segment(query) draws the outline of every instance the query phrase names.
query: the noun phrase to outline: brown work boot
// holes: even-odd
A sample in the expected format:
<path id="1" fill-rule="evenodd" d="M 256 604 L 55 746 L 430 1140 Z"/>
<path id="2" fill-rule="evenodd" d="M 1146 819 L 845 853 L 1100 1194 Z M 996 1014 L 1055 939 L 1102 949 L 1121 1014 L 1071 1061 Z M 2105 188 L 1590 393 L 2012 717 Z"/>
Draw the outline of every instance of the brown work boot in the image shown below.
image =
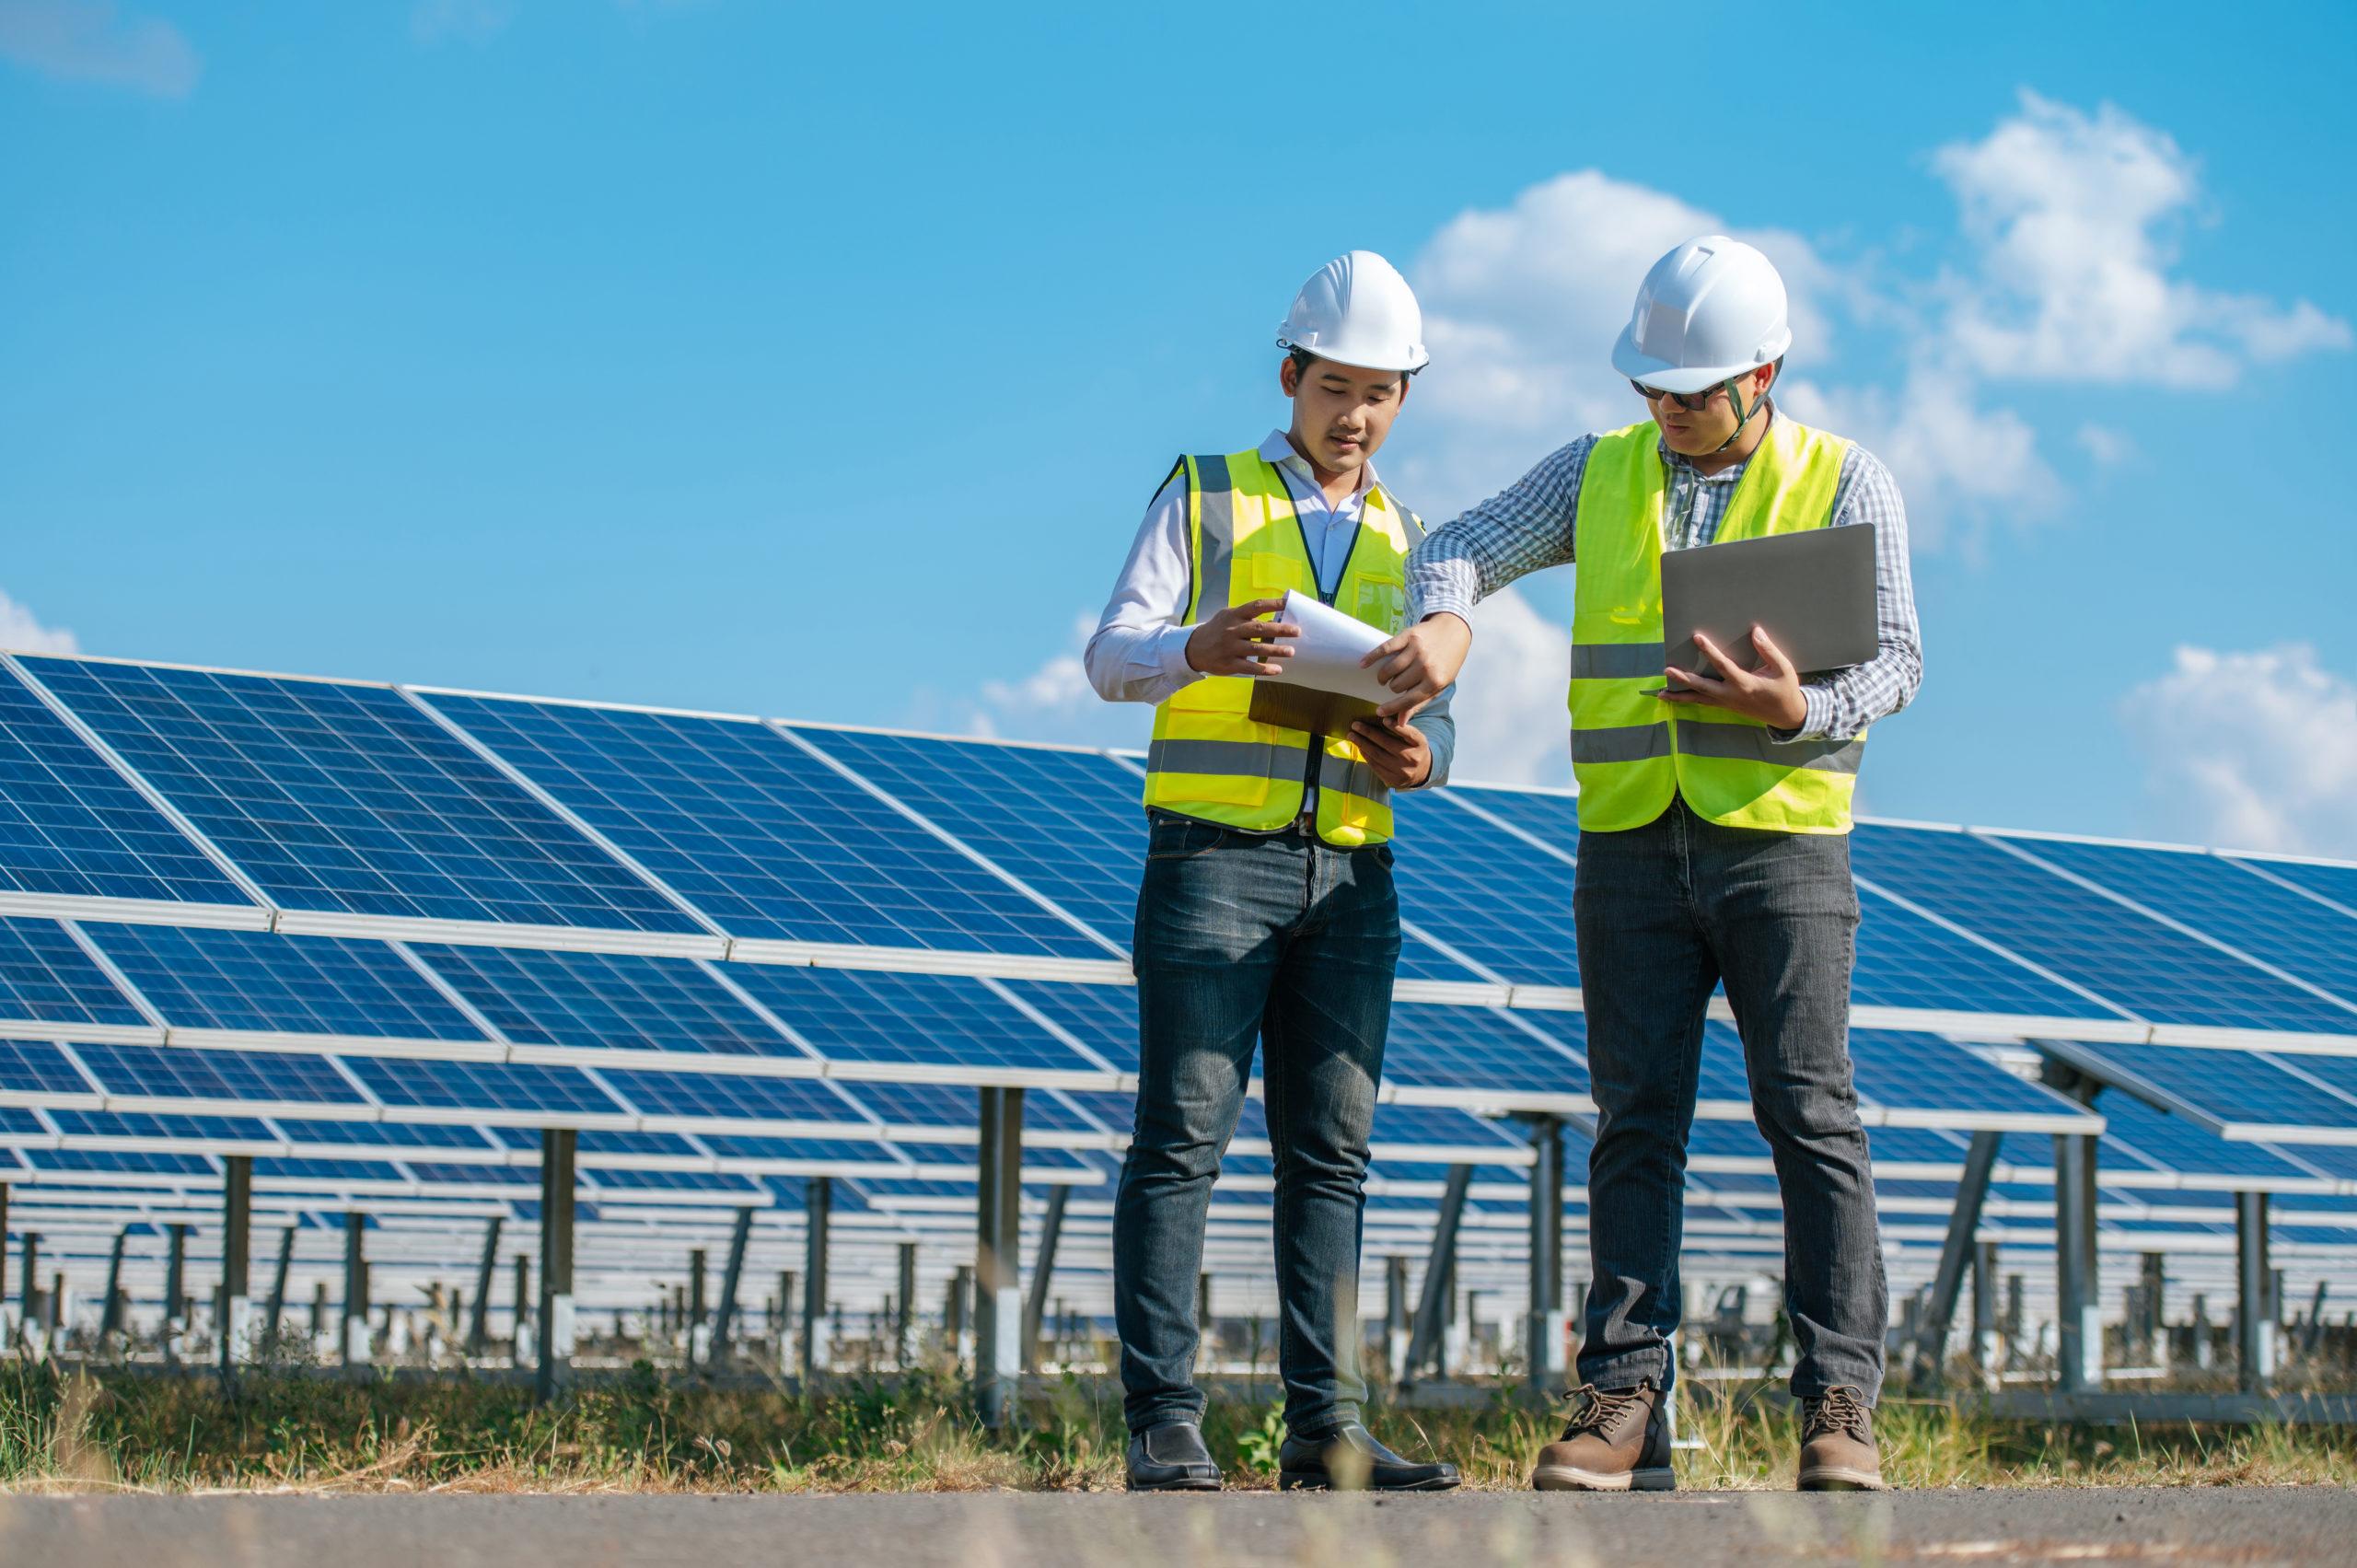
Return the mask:
<path id="1" fill-rule="evenodd" d="M 1854 1387 L 1832 1386 L 1819 1398 L 1804 1400 L 1797 1488 L 1803 1491 L 1886 1491 L 1872 1428 L 1872 1411 Z"/>
<path id="2" fill-rule="evenodd" d="M 1535 1489 L 1612 1492 L 1674 1490 L 1671 1444 L 1662 1408 L 1665 1397 L 1650 1379 L 1631 1389 L 1605 1390 L 1585 1385 L 1570 1396 L 1584 1402 L 1559 1440 L 1541 1447 L 1532 1477 Z"/>

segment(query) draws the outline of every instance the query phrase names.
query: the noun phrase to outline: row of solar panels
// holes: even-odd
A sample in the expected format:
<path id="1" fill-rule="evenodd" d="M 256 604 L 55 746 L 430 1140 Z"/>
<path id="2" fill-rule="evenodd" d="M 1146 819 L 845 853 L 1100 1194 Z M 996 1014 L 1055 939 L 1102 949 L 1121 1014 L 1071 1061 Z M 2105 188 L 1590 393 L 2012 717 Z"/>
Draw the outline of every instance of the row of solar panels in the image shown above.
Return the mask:
<path id="1" fill-rule="evenodd" d="M 443 1179 L 517 1186 L 538 1160 L 538 1134 L 518 1120 L 479 1124 L 314 1119 L 315 1105 L 286 1115 L 107 1109 L 106 1074 L 157 1058 L 217 1055 L 149 1047 L 17 1047 L 16 1060 L 40 1064 L 42 1086 L 19 1097 L 40 1106 L 0 1105 L 0 1179 L 70 1181 L 101 1172 L 217 1180 L 219 1154 L 250 1154 L 264 1182 L 420 1186 Z M 971 1126 L 958 1093 L 926 1085 L 913 1100 L 887 1099 L 894 1121 L 832 1085 L 782 1082 L 838 1097 L 833 1120 L 753 1121 L 726 1115 L 653 1117 L 666 1126 L 590 1127 L 578 1136 L 585 1172 L 664 1173 L 672 1189 L 740 1193 L 765 1177 L 830 1174 L 910 1180 L 972 1181 Z M 2122 1191 L 2230 1192 L 2240 1189 L 2297 1195 L 2357 1214 L 2357 1148 L 2228 1142 L 2187 1121 L 2117 1095 L 2104 1101 L 2105 1123 L 2090 1118 L 2065 1126 L 2101 1128 L 2098 1163 L 2104 1183 Z M 1532 1157 L 1518 1127 L 1443 1108 L 1383 1104 L 1376 1109 L 1375 1174 L 1379 1182 L 1432 1179 L 1454 1164 L 1513 1174 Z M 1118 1098 L 1049 1092 L 1027 1105 L 1027 1180 L 1094 1184 L 1106 1179 L 1123 1136 L 1107 1123 Z M 1747 1193 L 1772 1202 L 1775 1190 L 1770 1149 L 1749 1121 L 1732 1116 L 1698 1120 L 1689 1143 L 1689 1167 L 1705 1195 Z M 1878 1183 L 1953 1182 L 1961 1175 L 1968 1136 L 1950 1128 L 1885 1126 L 1870 1134 Z M 1259 1099 L 1251 1099 L 1224 1167 L 1229 1179 L 1258 1183 L 1272 1175 L 1268 1132 Z M 2051 1187 L 2053 1153 L 2047 1139 L 2012 1132 L 2001 1136 L 1999 1180 Z M 1576 1192 L 1587 1146 L 1575 1123 L 1565 1131 Z M 120 1103 L 171 1106 L 172 1096 L 141 1093 Z"/>
<path id="2" fill-rule="evenodd" d="M 0 671 L 0 900 L 17 911 L 729 958 L 1101 979 L 1122 974 L 1141 847 L 1135 763 L 1092 751 L 905 736 L 699 714 L 80 659 L 13 656 Z M 1866 911 L 1855 993 L 1866 1021 L 2008 1020 L 2014 1031 L 2105 1040 L 2238 1039 L 2357 1051 L 2357 865 L 1872 823 L 1852 839 Z M 1539 792 L 1458 788 L 1405 801 L 1399 871 L 1410 939 L 1401 977 L 1425 999 L 1566 1005 L 1578 981 L 1566 890 L 1577 825 L 1571 798 Z"/>

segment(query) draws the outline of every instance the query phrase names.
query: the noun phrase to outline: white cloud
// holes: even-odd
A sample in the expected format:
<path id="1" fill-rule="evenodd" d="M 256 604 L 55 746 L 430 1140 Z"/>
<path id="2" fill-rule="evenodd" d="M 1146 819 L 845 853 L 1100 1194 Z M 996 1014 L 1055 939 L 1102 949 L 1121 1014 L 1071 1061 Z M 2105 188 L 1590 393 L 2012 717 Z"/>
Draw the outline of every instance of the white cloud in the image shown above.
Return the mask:
<path id="1" fill-rule="evenodd" d="M 1568 628 L 1542 614 L 1521 594 L 1510 587 L 1483 600 L 1473 611 L 1474 641 L 1451 705 L 1459 733 L 1452 776 L 1464 781 L 1563 784 L 1571 782 L 1567 703 L 1570 659 Z"/>
<path id="2" fill-rule="evenodd" d="M 1959 523 L 1966 550 L 1978 549 L 1981 521 L 1998 517 L 2017 523 L 2051 513 L 2061 494 L 2061 483 L 2039 453 L 2036 431 L 2014 410 L 1982 407 L 1972 377 L 1919 362 L 1895 391 L 1869 385 L 1831 388 L 1798 378 L 1786 390 L 1784 402 L 1796 418 L 1853 438 L 1888 466 L 1907 504 L 1911 545 L 1923 552 L 1937 551 L 1957 537 Z"/>
<path id="3" fill-rule="evenodd" d="M 32 653 L 70 654 L 80 652 L 75 635 L 69 629 L 44 627 L 29 610 L 0 591 L 0 650 Z"/>
<path id="4" fill-rule="evenodd" d="M 2184 388 L 2233 384 L 2244 365 L 2351 345 L 2350 324 L 2301 299 L 2286 308 L 2258 296 L 2214 292 L 2171 274 L 2178 257 L 2175 235 L 2200 201 L 2199 169 L 2169 135 L 2105 104 L 2092 115 L 2024 91 L 2019 115 L 2003 122 L 1982 141 L 1940 148 L 1933 163 L 1958 199 L 1964 228 L 1977 250 L 1974 276 L 1955 280 L 1950 337 L 1964 358 L 1989 375 L 2095 382 L 2149 380 Z"/>
<path id="5" fill-rule="evenodd" d="M 1398 478 L 1402 494 L 1437 521 L 1504 486 L 1543 453 L 1583 431 L 1617 427 L 1643 413 L 1608 362 L 1609 344 L 1626 320 L 1636 282 L 1660 255 L 1683 238 L 1712 231 L 1732 232 L 1757 244 L 1775 261 L 1793 296 L 1795 329 L 1814 355 L 1826 354 L 1830 334 L 1820 297 L 1836 280 L 1805 239 L 1782 231 L 1730 230 L 1718 217 L 1673 196 L 1587 169 L 1560 175 L 1525 190 L 1504 210 L 1469 209 L 1444 225 L 1410 269 L 1424 311 L 1434 368 L 1419 380 L 1402 427 Z"/>
<path id="6" fill-rule="evenodd" d="M 2138 449 L 2132 437 L 2124 432 L 2088 422 L 2082 424 L 2076 435 L 2076 440 L 2097 464 L 2107 467 L 2120 465 L 2138 455 Z"/>
<path id="7" fill-rule="evenodd" d="M 1088 683 L 1081 654 L 1098 620 L 1095 610 L 1076 611 L 1065 646 L 1017 679 L 985 679 L 970 693 L 919 692 L 905 721 L 915 727 L 991 738 L 1051 741 L 1102 747 L 1144 748 L 1149 737 L 1153 709 L 1144 704 L 1106 703 Z"/>
<path id="8" fill-rule="evenodd" d="M 166 99 L 184 99 L 194 87 L 202 72 L 202 61 L 185 36 L 173 24 L 157 17 L 122 14 L 113 0 L 0 0 L 0 55 L 44 75 L 64 80 L 90 82 Z"/>
<path id="9" fill-rule="evenodd" d="M 2121 703 L 2122 719 L 2148 752 L 2151 785 L 2169 817 L 2169 829 L 2219 846 L 2357 856 L 2357 684 L 2323 668 L 2311 645 L 2291 644 L 2257 651 L 2222 652 L 2189 645 L 2177 648 L 2172 670 L 2132 690 Z"/>

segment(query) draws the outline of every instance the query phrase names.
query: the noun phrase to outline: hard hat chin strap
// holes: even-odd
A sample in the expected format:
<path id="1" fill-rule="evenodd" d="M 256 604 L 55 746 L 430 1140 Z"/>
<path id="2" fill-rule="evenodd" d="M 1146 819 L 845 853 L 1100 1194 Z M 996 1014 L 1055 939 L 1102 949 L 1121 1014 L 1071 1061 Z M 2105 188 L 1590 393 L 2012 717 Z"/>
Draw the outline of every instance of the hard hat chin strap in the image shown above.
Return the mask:
<path id="1" fill-rule="evenodd" d="M 1742 437 L 1749 420 L 1769 401 L 1770 393 L 1765 391 L 1747 409 L 1738 390 L 1742 377 L 1736 377 L 1724 383 L 1729 401 L 1738 416 L 1735 431 L 1713 452 L 1713 456 L 1727 449 Z M 1775 364 L 1781 366 L 1781 358 Z"/>

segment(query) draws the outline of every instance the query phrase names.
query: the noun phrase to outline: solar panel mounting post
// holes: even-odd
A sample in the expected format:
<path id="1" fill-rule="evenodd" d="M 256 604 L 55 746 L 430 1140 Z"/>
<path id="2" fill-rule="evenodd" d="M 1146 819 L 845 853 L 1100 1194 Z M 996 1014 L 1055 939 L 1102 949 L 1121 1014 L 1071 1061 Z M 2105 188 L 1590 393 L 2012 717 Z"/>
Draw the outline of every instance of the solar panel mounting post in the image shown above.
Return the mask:
<path id="1" fill-rule="evenodd" d="M 168 1227 L 167 1270 L 160 1336 L 163 1354 L 168 1364 L 177 1363 L 185 1285 L 187 1225 L 175 1223 Z M 29 1245 L 27 1259 L 27 1321 L 30 1323 L 32 1259 Z"/>
<path id="2" fill-rule="evenodd" d="M 725 1368 L 729 1360 L 730 1335 L 737 1313 L 737 1302 L 755 1212 L 749 1206 L 737 1209 L 715 1311 L 710 1347 L 710 1365 Z"/>
<path id="3" fill-rule="evenodd" d="M 223 1215 L 221 1314 L 215 1325 L 221 1375 L 226 1380 L 234 1376 L 237 1365 L 250 1357 L 250 1313 L 252 1166 L 250 1156 L 232 1155 L 225 1157 Z"/>
<path id="4" fill-rule="evenodd" d="M 340 1342 L 343 1364 L 352 1376 L 365 1376 L 371 1356 L 365 1243 L 366 1217 L 354 1210 L 344 1214 L 345 1234 L 344 1284 Z"/>
<path id="5" fill-rule="evenodd" d="M 551 1128 L 542 1132 L 541 1166 L 540 1246 L 541 1256 L 536 1394 L 541 1402 L 554 1400 L 572 1381 L 571 1358 L 574 1336 L 574 1255 L 577 1132 L 572 1128 Z"/>
<path id="6" fill-rule="evenodd" d="M 1976 1243 L 1973 1270 L 1972 1321 L 1974 1340 L 1974 1360 L 1983 1377 L 1994 1386 L 1999 1370 L 1998 1246 L 1993 1240 Z"/>
<path id="7" fill-rule="evenodd" d="M 2000 1133 L 1982 1129 L 1972 1135 L 1950 1218 L 1950 1223 L 1914 1346 L 1914 1380 L 1935 1387 L 1942 1379 L 1948 1339 L 1966 1269 L 1973 1257 L 1976 1235 L 1999 1149 Z"/>
<path id="8" fill-rule="evenodd" d="M 1453 1288 L 1454 1262 L 1457 1232 L 1473 1169 L 1469 1165 L 1454 1165 L 1449 1168 L 1423 1279 L 1401 1384 L 1404 1388 L 1440 1353 Z"/>
<path id="9" fill-rule="evenodd" d="M 707 1304 L 707 1251 L 701 1248 L 691 1249 L 689 1258 L 687 1359 L 691 1368 L 709 1364 L 711 1344 Z"/>
<path id="10" fill-rule="evenodd" d="M 2269 1262 L 2269 1195 L 2264 1191 L 2246 1191 L 2235 1193 L 2237 1286 L 2236 1330 L 2239 1388 L 2246 1393 L 2269 1392 L 2276 1372 L 2277 1326 L 2270 1297 L 2271 1282 Z"/>
<path id="11" fill-rule="evenodd" d="M 1024 1304 L 1021 1342 L 1023 1371 L 1038 1371 L 1039 1342 L 1044 1312 L 1057 1253 L 1064 1214 L 1071 1189 L 1063 1184 L 1051 1189 L 1030 1282 Z"/>
<path id="12" fill-rule="evenodd" d="M 106 1287 L 99 1325 L 99 1338 L 101 1353 L 107 1349 L 110 1339 L 122 1327 L 121 1297 L 121 1276 L 130 1226 L 126 1224 L 116 1235 L 111 1245 Z"/>
<path id="13" fill-rule="evenodd" d="M 987 1086 L 980 1090 L 980 1155 L 976 1263 L 976 1345 L 974 1380 L 980 1415 L 986 1429 L 996 1430 L 1006 1424 L 1023 1357 L 1021 1336 L 1024 1311 L 1020 1276 L 1020 1171 L 1024 1090 Z"/>
<path id="14" fill-rule="evenodd" d="M 291 1220 L 282 1231 L 262 1332 L 264 1348 L 273 1345 L 280 1336 L 297 1225 Z"/>
<path id="15" fill-rule="evenodd" d="M 2096 1390 L 2104 1385 L 2096 1223 L 2097 1136 L 2080 1133 L 2058 1133 L 2054 1135 L 2056 1168 L 2056 1255 L 2059 1389 L 2065 1394 Z M 2041 1081 L 2069 1098 L 2091 1107 L 2103 1085 L 2050 1057 L 2040 1062 Z"/>
<path id="16" fill-rule="evenodd" d="M 489 1302 L 493 1283 L 503 1216 L 494 1214 L 487 1221 L 483 1246 L 480 1260 L 466 1342 L 466 1353 L 473 1357 L 483 1354 L 487 1336 Z"/>
<path id="17" fill-rule="evenodd" d="M 916 1361 L 916 1319 L 914 1304 L 917 1285 L 917 1243 L 904 1242 L 899 1246 L 899 1309 L 896 1329 L 896 1365 L 904 1371 L 912 1368 Z"/>
<path id="18" fill-rule="evenodd" d="M 805 1183 L 806 1259 L 804 1273 L 800 1370 L 805 1391 L 810 1388 L 816 1376 L 828 1371 L 831 1361 L 832 1327 L 828 1316 L 828 1259 L 831 1200 L 831 1179 L 811 1176 Z"/>
<path id="19" fill-rule="evenodd" d="M 1527 1321 L 1528 1392 L 1542 1404 L 1551 1400 L 1563 1371 L 1562 1364 L 1565 1325 L 1562 1287 L 1563 1148 L 1561 1119 L 1550 1114 L 1530 1118 L 1530 1137 L 1535 1156 L 1531 1170 L 1529 1202 L 1530 1285 Z"/>

